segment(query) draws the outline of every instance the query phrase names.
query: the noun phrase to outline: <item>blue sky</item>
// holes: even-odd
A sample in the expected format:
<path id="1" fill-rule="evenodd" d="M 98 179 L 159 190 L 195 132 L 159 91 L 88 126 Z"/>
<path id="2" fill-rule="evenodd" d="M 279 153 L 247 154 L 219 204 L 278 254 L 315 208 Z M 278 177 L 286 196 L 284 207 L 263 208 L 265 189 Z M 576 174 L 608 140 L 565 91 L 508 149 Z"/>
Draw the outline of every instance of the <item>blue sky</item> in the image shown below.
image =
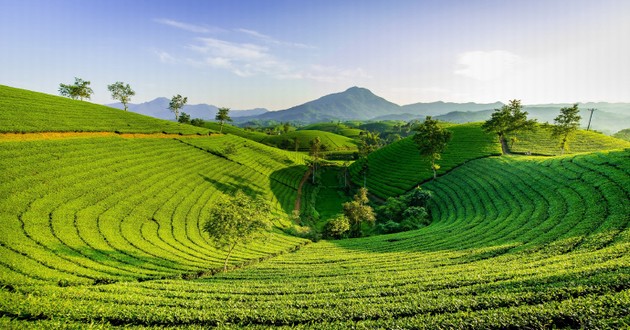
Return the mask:
<path id="1" fill-rule="evenodd" d="M 630 102 L 630 0 L 429 1 L 340 1 L 324 0 L 302 1 L 140 1 L 0 0 L 0 84 L 56 94 L 59 83 L 71 83 L 75 76 L 91 81 L 95 92 L 92 103 L 112 103 L 105 86 L 116 81 L 129 82 L 137 93 L 131 102 L 138 103 L 161 96 L 170 97 L 176 94 L 188 96 L 190 104 L 206 103 L 238 109 L 265 107 L 272 110 L 284 109 L 353 86 L 365 87 L 393 102 L 400 104 L 437 101 L 470 102 L 489 102 L 521 99 L 525 104 L 593 101 Z"/>

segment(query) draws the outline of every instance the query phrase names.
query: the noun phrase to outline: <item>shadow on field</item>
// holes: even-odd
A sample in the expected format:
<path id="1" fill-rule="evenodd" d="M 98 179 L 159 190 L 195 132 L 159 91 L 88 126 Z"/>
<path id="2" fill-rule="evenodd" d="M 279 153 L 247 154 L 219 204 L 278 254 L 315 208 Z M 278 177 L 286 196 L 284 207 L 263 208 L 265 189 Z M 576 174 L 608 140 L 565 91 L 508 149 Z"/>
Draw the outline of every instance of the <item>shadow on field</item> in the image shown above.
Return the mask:
<path id="1" fill-rule="evenodd" d="M 232 182 L 228 182 L 220 181 L 210 178 L 202 174 L 199 174 L 205 181 L 211 184 L 219 191 L 224 193 L 229 194 L 233 193 L 239 190 L 250 196 L 254 198 L 260 195 L 264 195 L 261 189 L 254 189 L 251 185 L 238 183 L 243 181 L 243 178 L 236 175 L 229 174 L 225 176 L 232 178 L 233 180 Z"/>

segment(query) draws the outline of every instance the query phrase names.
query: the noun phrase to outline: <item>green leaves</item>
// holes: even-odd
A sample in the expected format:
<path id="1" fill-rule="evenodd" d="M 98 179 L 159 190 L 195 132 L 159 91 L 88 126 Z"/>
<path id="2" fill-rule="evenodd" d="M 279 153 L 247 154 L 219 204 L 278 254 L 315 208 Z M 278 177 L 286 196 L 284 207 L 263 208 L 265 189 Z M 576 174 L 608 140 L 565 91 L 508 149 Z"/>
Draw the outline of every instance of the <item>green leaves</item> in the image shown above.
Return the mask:
<path id="1" fill-rule="evenodd" d="M 91 83 L 90 81 L 84 81 L 83 79 L 75 77 L 75 83 L 72 85 L 60 84 L 59 91 L 60 95 L 74 99 L 79 99 L 81 100 L 86 99 L 90 99 L 91 95 L 93 94 L 93 90 L 89 87 Z"/>
<path id="2" fill-rule="evenodd" d="M 535 128 L 536 120 L 534 119 L 531 120 L 527 119 L 528 112 L 522 110 L 523 108 L 520 100 L 510 100 L 509 104 L 504 106 L 500 109 L 496 109 L 494 113 L 492 113 L 491 118 L 484 123 L 482 127 L 488 132 L 493 132 L 499 135 L 500 138 L 503 138 L 505 134 L 527 130 L 531 130 Z"/>
<path id="3" fill-rule="evenodd" d="M 174 119 L 177 121 L 179 117 L 179 112 L 182 107 L 187 103 L 187 97 L 182 97 L 182 96 L 178 94 L 174 96 L 173 96 L 169 103 L 169 110 L 170 110 L 174 113 L 176 118 Z"/>
<path id="4" fill-rule="evenodd" d="M 430 157 L 431 161 L 431 168 L 434 174 L 433 177 L 436 178 L 439 165 L 435 164 L 435 161 L 441 159 L 440 154 L 447 146 L 452 137 L 452 132 L 438 126 L 438 121 L 431 118 L 431 116 L 427 116 L 424 122 L 415 128 L 416 133 L 412 138 L 417 145 L 421 155 Z"/>
<path id="5" fill-rule="evenodd" d="M 129 84 L 125 84 L 119 81 L 113 84 L 108 85 L 108 89 L 111 93 L 114 100 L 120 101 L 123 105 L 126 112 L 128 108 L 127 105 L 130 101 L 130 97 L 135 95 L 135 91 L 132 90 Z"/>

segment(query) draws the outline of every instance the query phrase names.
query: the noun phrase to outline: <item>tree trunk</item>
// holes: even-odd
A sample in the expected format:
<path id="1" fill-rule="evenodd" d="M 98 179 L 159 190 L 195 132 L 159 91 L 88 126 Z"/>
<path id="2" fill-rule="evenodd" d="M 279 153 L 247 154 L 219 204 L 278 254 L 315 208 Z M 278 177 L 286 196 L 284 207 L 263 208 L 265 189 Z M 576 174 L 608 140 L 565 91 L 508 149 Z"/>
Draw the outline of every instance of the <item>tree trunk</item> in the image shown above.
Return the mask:
<path id="1" fill-rule="evenodd" d="M 432 165 L 431 167 L 433 171 L 433 180 L 435 180 L 437 176 L 437 172 L 435 168 L 435 160 L 436 159 L 432 158 Z"/>
<path id="2" fill-rule="evenodd" d="M 220 133 L 222 133 L 223 123 L 223 121 L 221 121 L 220 126 Z"/>
<path id="3" fill-rule="evenodd" d="M 230 249 L 225 259 L 224 266 L 223 272 L 227 272 L 227 267 L 229 259 L 230 256 L 237 243 L 235 243 Z"/>

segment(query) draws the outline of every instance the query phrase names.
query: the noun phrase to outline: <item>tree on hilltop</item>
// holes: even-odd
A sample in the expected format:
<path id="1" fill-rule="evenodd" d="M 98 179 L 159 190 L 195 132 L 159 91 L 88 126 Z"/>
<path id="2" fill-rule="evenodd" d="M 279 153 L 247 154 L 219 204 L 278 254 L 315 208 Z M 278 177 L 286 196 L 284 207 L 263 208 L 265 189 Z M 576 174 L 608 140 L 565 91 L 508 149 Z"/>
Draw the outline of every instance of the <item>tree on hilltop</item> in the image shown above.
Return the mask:
<path id="1" fill-rule="evenodd" d="M 528 112 L 522 111 L 523 107 L 520 100 L 510 100 L 508 105 L 504 105 L 501 109 L 497 109 L 492 113 L 491 118 L 483 123 L 482 128 L 487 132 L 493 132 L 497 134 L 502 145 L 505 143 L 505 135 L 509 133 L 514 133 L 525 130 L 531 130 L 535 129 L 536 119 L 527 119 Z"/>
<path id="2" fill-rule="evenodd" d="M 310 161 L 312 168 L 312 173 L 313 177 L 312 182 L 315 183 L 315 177 L 318 165 L 319 165 L 321 157 L 321 152 L 323 148 L 320 137 L 315 137 L 314 139 L 310 141 L 310 149 L 309 154 L 313 159 L 311 163 Z"/>
<path id="3" fill-rule="evenodd" d="M 222 129 L 225 121 L 227 121 L 232 122 L 232 118 L 228 115 L 230 110 L 229 108 L 222 107 L 224 108 L 219 108 L 217 113 L 214 119 L 220 122 L 220 133 L 222 133 Z"/>
<path id="4" fill-rule="evenodd" d="M 416 134 L 412 137 L 417 146 L 421 155 L 430 157 L 431 161 L 431 168 L 433 172 L 433 178 L 435 179 L 437 175 L 437 171 L 440 167 L 435 161 L 441 159 L 441 154 L 446 147 L 448 143 L 452 138 L 452 132 L 440 127 L 437 120 L 433 120 L 431 116 L 427 116 L 424 122 L 415 128 Z"/>
<path id="5" fill-rule="evenodd" d="M 187 102 L 187 97 L 182 97 L 182 96 L 178 94 L 178 95 L 172 97 L 171 102 L 170 100 L 168 109 L 175 114 L 175 120 L 178 121 L 179 117 L 179 112 Z"/>
<path id="6" fill-rule="evenodd" d="M 81 102 L 84 98 L 86 99 L 90 99 L 92 94 L 93 94 L 93 90 L 89 87 L 91 83 L 90 81 L 86 81 L 80 78 L 75 77 L 75 81 L 73 85 L 67 84 L 60 84 L 59 91 L 60 95 L 63 96 L 68 97 L 75 100 L 80 98 Z"/>
<path id="7" fill-rule="evenodd" d="M 560 113 L 554 120 L 554 126 L 552 126 L 552 137 L 561 139 L 561 153 L 564 154 L 565 150 L 568 149 L 568 142 L 570 137 L 578 128 L 581 117 L 579 114 L 578 104 L 575 104 L 571 107 L 565 107 L 560 109 Z"/>
<path id="8" fill-rule="evenodd" d="M 227 254 L 224 263 L 223 271 L 227 271 L 227 267 L 229 259 L 235 247 L 240 244 L 248 244 L 256 237 L 262 234 L 263 231 L 268 230 L 270 226 L 271 208 L 267 201 L 260 197 L 252 198 L 239 190 L 233 195 L 229 195 L 221 194 L 210 211 L 208 220 L 203 224 L 203 230 L 208 233 L 210 238 L 217 248 L 227 250 Z"/>
<path id="9" fill-rule="evenodd" d="M 131 96 L 135 96 L 135 91 L 132 90 L 129 84 L 125 84 L 122 82 L 115 82 L 114 84 L 108 85 L 108 89 L 112 94 L 112 99 L 120 101 L 123 105 L 125 111 L 129 110 L 127 104 L 129 103 Z"/>

